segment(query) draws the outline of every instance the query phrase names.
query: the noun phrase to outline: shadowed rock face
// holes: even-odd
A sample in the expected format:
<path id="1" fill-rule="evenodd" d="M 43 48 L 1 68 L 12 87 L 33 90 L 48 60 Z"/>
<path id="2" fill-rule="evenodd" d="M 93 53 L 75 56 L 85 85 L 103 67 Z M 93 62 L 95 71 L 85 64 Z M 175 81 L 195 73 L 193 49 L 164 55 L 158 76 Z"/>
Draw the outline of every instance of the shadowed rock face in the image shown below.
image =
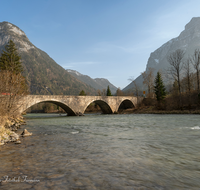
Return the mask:
<path id="1" fill-rule="evenodd" d="M 172 39 L 166 43 L 150 54 L 147 65 L 146 70 L 151 67 L 155 69 L 155 73 L 160 70 L 160 71 L 164 72 L 169 68 L 169 64 L 167 60 L 167 56 L 171 55 L 170 54 L 178 49 L 182 49 L 186 52 L 185 57 L 186 58 L 194 53 L 195 49 L 200 49 L 200 17 L 195 17 L 191 19 L 191 21 L 185 26 L 185 30 L 181 32 L 179 36 L 175 38 Z M 134 81 L 140 86 L 142 86 L 143 81 L 143 77 L 141 75 Z M 123 89 L 124 91 L 130 89 L 134 87 L 134 83 L 132 83 Z"/>
<path id="2" fill-rule="evenodd" d="M 48 102 L 53 103 L 59 106 L 67 112 L 69 116 L 71 116 L 82 115 L 90 104 L 94 102 L 99 105 L 103 113 L 108 114 L 118 112 L 120 105 L 125 105 L 125 109 L 126 108 L 136 107 L 139 102 L 141 102 L 142 98 L 138 99 L 138 101 L 136 97 L 128 96 L 76 96 L 59 96 L 53 95 L 55 96 L 41 95 L 27 95 L 29 96 L 22 97 L 18 103 L 18 105 L 20 108 L 19 112 L 21 113 L 26 110 L 30 107 L 38 103 L 43 102 Z"/>

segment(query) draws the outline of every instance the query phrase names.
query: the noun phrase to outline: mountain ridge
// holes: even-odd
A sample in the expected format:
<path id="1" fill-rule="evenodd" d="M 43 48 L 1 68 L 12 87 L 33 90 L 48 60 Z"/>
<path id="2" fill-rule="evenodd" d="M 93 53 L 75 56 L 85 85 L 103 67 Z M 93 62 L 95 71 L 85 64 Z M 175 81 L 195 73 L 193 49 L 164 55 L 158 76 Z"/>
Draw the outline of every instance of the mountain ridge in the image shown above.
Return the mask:
<path id="1" fill-rule="evenodd" d="M 100 90 L 107 89 L 107 88 L 109 84 L 110 89 L 112 94 L 115 94 L 117 89 L 117 87 L 116 87 L 107 80 L 108 79 L 102 78 L 97 78 L 93 79 L 87 75 L 84 75 L 75 70 L 67 69 L 66 71 L 68 72 L 79 80 L 91 86 L 91 87 L 97 89 L 95 90 Z"/>
<path id="2" fill-rule="evenodd" d="M 10 39 L 13 40 L 15 44 L 22 59 L 22 64 L 24 68 L 23 74 L 26 78 L 30 89 L 30 94 L 55 94 L 74 95 L 78 95 L 81 90 L 83 90 L 89 94 L 95 95 L 95 89 L 80 81 L 66 72 L 64 68 L 63 68 L 58 64 L 45 52 L 41 50 L 32 44 L 29 40 L 24 31 L 15 25 L 5 21 L 0 23 L 0 51 L 2 51 Z"/>
<path id="3" fill-rule="evenodd" d="M 182 49 L 186 52 L 184 57 L 186 58 L 189 56 L 193 55 L 195 49 L 200 49 L 200 17 L 193 17 L 190 21 L 190 22 L 185 25 L 185 29 L 180 33 L 178 37 L 173 38 L 167 42 L 162 45 L 153 52 L 151 53 L 146 66 L 146 70 L 147 72 L 148 68 L 153 68 L 155 69 L 154 74 L 158 71 L 166 71 L 169 67 L 170 66 L 167 60 L 167 58 L 170 54 L 178 49 Z M 135 79 L 136 84 L 141 88 L 143 85 L 143 79 L 142 74 Z M 127 91 L 133 89 L 134 87 L 134 83 L 132 82 L 124 88 L 123 91 Z"/>

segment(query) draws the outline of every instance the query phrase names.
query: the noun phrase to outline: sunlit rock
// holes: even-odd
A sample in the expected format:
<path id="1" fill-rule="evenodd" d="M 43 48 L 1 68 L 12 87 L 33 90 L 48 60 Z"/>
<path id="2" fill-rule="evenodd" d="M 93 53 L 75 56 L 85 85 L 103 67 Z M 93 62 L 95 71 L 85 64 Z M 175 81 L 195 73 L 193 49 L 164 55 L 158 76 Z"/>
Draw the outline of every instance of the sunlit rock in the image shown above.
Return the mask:
<path id="1" fill-rule="evenodd" d="M 31 136 L 33 134 L 29 132 L 25 129 L 24 130 L 21 135 L 21 136 L 25 137 L 26 136 Z"/>

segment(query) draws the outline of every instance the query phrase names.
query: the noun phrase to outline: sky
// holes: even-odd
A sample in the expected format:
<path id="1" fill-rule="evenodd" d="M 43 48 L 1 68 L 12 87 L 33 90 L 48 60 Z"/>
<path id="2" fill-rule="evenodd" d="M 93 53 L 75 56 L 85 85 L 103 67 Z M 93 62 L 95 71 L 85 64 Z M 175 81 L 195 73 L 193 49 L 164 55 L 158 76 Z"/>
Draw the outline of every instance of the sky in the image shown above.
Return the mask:
<path id="1" fill-rule="evenodd" d="M 0 22 L 7 21 L 17 26 L 24 31 L 28 38 L 35 46 L 44 51 L 60 65 L 65 69 L 71 69 L 79 72 L 92 78 L 106 78 L 114 85 L 122 89 L 130 83 L 129 79 L 136 78 L 145 70 L 149 56 L 153 52 L 165 43 L 173 38 L 177 37 L 183 31 L 186 24 L 194 17 L 199 17 L 200 13 L 199 9 L 200 5 L 200 0 L 104 0 L 5 0 L 0 0 Z"/>

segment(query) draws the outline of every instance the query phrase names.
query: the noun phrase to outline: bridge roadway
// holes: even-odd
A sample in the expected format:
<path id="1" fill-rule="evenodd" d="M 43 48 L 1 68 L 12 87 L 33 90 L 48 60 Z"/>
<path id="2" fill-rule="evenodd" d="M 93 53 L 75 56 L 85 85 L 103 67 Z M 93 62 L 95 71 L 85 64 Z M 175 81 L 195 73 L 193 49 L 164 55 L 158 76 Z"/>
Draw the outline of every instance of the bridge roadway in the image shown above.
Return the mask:
<path id="1" fill-rule="evenodd" d="M 67 115 L 70 116 L 75 116 L 83 114 L 88 106 L 92 103 L 95 102 L 101 108 L 102 112 L 106 114 L 111 114 L 119 111 L 118 110 L 122 104 L 125 109 L 127 108 L 136 107 L 138 102 L 139 103 L 142 99 L 143 98 L 139 98 L 137 102 L 137 97 L 129 96 L 77 96 L 57 95 L 28 95 L 21 98 L 18 103 L 19 107 L 19 112 L 21 113 L 25 111 L 30 107 L 34 105 L 42 102 L 46 102 L 53 103 L 59 106 L 66 111 Z"/>

